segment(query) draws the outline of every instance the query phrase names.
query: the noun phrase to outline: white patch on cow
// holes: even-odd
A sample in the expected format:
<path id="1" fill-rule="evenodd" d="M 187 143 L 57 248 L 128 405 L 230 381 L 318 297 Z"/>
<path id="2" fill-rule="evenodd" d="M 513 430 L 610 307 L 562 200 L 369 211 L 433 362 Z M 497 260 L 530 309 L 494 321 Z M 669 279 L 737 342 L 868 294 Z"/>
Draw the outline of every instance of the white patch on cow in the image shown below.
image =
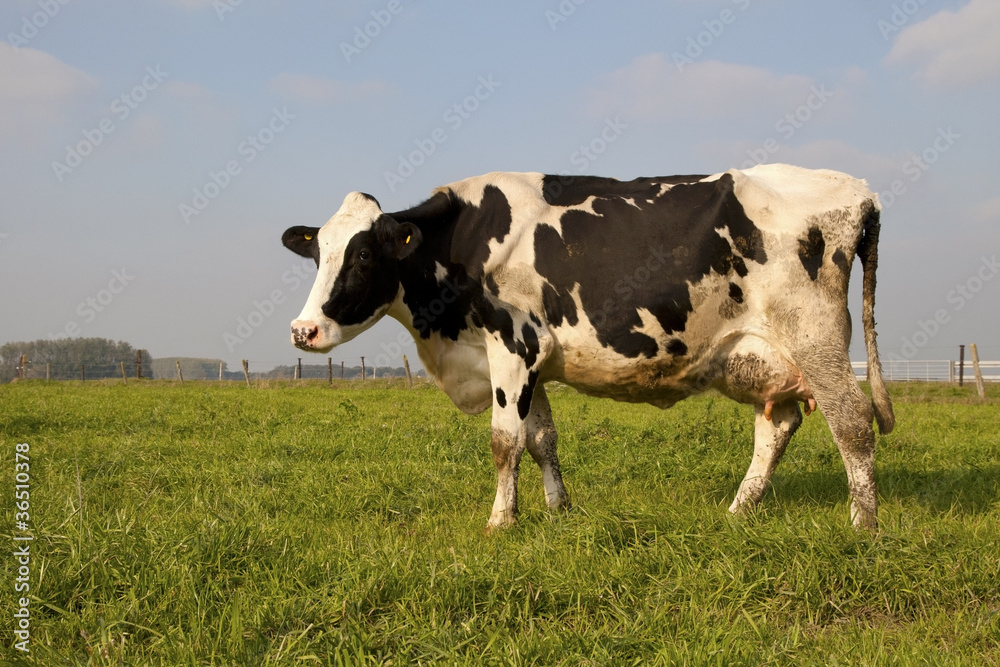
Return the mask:
<path id="1" fill-rule="evenodd" d="M 661 350 L 665 348 L 671 336 L 663 329 L 662 325 L 656 317 L 646 308 L 640 308 L 636 310 L 642 322 L 641 326 L 634 326 L 632 331 L 636 333 L 642 333 L 654 339 L 657 343 Z"/>
<path id="2" fill-rule="evenodd" d="M 440 284 L 446 279 L 448 275 L 448 269 L 439 262 L 435 262 L 435 277 L 438 284 Z"/>

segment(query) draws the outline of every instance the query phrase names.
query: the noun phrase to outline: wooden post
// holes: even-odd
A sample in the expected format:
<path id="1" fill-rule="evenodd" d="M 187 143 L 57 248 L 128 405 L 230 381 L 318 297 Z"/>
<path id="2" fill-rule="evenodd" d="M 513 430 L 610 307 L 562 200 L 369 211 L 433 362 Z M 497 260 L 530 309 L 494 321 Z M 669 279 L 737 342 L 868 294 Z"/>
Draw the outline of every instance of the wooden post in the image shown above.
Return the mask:
<path id="1" fill-rule="evenodd" d="M 328 357 L 328 384 L 332 385 L 333 375 L 332 357 Z"/>
<path id="2" fill-rule="evenodd" d="M 361 358 L 361 375 L 362 381 L 364 381 L 366 377 L 365 361 L 365 357 L 363 355 Z"/>
<path id="3" fill-rule="evenodd" d="M 964 357 L 965 345 L 960 345 L 959 374 L 959 387 L 962 387 L 964 383 Z"/>
<path id="4" fill-rule="evenodd" d="M 975 342 L 970 347 L 971 354 L 976 381 L 978 394 L 980 399 L 985 399 L 985 389 L 983 377 L 981 373 L 978 351 Z"/>
<path id="5" fill-rule="evenodd" d="M 142 361 L 141 350 L 136 351 L 136 379 L 141 379 L 142 375 Z"/>
<path id="6" fill-rule="evenodd" d="M 22 354 L 20 358 L 19 363 L 17 370 L 17 375 L 20 380 L 26 380 L 26 355 Z"/>
<path id="7" fill-rule="evenodd" d="M 178 379 L 182 385 L 184 381 L 179 360 L 175 360 L 176 367 Z"/>
<path id="8" fill-rule="evenodd" d="M 223 379 L 223 369 L 224 363 L 220 361 L 219 368 L 219 381 L 221 382 Z"/>
<path id="9" fill-rule="evenodd" d="M 340 379 L 342 380 L 344 379 L 345 371 L 345 366 L 344 361 L 341 362 L 340 375 Z"/>
<path id="10" fill-rule="evenodd" d="M 249 387 L 251 386 L 248 367 L 248 360 L 244 359 L 243 358 L 242 363 L 243 370 L 247 386 Z"/>
<path id="11" fill-rule="evenodd" d="M 410 369 L 406 355 L 403 355 L 404 368 L 406 375 L 408 387 L 412 387 L 413 383 Z"/>
<path id="12" fill-rule="evenodd" d="M 123 382 L 127 387 L 127 376 L 124 361 L 120 362 L 121 371 L 123 378 Z"/>
<path id="13" fill-rule="evenodd" d="M 297 363 L 296 372 L 297 378 L 295 379 L 302 380 L 302 359 L 300 358 L 296 358 L 298 359 Z"/>
<path id="14" fill-rule="evenodd" d="M 50 363 L 46 363 L 46 382 L 50 382 Z"/>
<path id="15" fill-rule="evenodd" d="M 85 373 L 85 365 L 81 363 L 81 381 L 85 382 L 86 378 Z"/>

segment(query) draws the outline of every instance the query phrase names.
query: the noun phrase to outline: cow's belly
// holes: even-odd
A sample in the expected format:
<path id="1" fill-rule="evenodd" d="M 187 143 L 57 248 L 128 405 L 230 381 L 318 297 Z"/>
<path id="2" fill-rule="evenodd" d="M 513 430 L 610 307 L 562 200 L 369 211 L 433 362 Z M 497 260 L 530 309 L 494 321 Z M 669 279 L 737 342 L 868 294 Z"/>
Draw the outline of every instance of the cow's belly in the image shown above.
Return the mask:
<path id="1" fill-rule="evenodd" d="M 665 409 L 687 397 L 714 388 L 739 402 L 763 406 L 789 400 L 812 401 L 812 395 L 801 373 L 790 359 L 765 337 L 755 332 L 731 331 L 700 347 L 689 347 L 689 354 L 681 356 L 661 355 L 651 358 L 626 358 L 594 341 L 564 338 L 547 368 L 546 378 L 561 380 L 585 394 L 631 402 L 645 402 Z"/>
<path id="2" fill-rule="evenodd" d="M 691 372 L 695 364 L 677 361 L 674 357 L 665 355 L 660 357 L 631 359 L 624 357 L 594 341 L 578 341 L 570 337 L 563 339 L 547 365 L 544 378 L 562 381 L 584 394 L 630 402 L 643 402 L 666 408 L 698 391 L 697 383 L 692 381 Z"/>

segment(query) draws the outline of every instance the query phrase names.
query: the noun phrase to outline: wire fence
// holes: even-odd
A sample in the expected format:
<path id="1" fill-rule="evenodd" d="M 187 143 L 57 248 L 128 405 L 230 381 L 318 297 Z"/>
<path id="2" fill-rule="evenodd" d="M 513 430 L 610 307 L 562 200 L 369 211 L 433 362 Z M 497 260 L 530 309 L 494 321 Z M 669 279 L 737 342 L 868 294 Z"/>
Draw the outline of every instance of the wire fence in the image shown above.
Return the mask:
<path id="1" fill-rule="evenodd" d="M 10 374 L 12 380 L 85 381 L 118 379 L 124 382 L 135 379 L 157 380 L 244 381 L 285 380 L 353 380 L 399 378 L 426 378 L 426 374 L 421 368 L 411 374 L 408 361 L 404 355 L 402 367 L 374 366 L 365 362 L 364 356 L 352 365 L 329 358 L 325 364 L 302 364 L 300 358 L 291 363 L 287 361 L 243 360 L 243 369 L 232 371 L 226 363 L 218 360 L 188 359 L 155 360 L 144 366 L 122 361 L 99 363 L 44 363 L 23 359 Z"/>
<path id="2" fill-rule="evenodd" d="M 120 379 L 124 381 L 137 378 L 163 380 L 242 381 L 285 380 L 350 380 L 427 377 L 422 369 L 410 374 L 408 362 L 404 359 L 404 365 L 397 367 L 385 366 L 379 367 L 368 364 L 362 359 L 352 365 L 328 358 L 326 364 L 302 364 L 300 359 L 290 363 L 286 361 L 246 360 L 244 369 L 230 370 L 226 363 L 214 360 L 182 359 L 168 365 L 156 362 L 139 368 L 134 361 L 77 364 L 25 362 L 17 367 L 12 375 L 12 379 L 63 381 L 86 381 L 106 379 Z M 884 379 L 890 382 L 920 381 L 957 383 L 961 380 L 973 382 L 974 370 L 972 362 L 967 359 L 963 362 L 952 360 L 886 360 L 882 362 Z M 1000 361 L 987 360 L 978 362 L 983 382 L 1000 382 Z M 856 375 L 863 380 L 867 379 L 867 363 L 862 361 L 852 363 Z"/>

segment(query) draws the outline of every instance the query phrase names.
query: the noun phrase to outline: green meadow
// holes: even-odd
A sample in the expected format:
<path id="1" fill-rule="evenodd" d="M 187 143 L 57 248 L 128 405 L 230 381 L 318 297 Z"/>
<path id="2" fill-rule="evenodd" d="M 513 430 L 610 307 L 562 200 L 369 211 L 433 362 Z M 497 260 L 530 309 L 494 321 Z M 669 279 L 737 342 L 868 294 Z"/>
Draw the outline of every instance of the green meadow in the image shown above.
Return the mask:
<path id="1" fill-rule="evenodd" d="M 545 511 L 540 474 L 528 456 L 521 465 L 521 522 L 509 530 L 483 535 L 496 485 L 489 445 L 489 414 L 464 416 L 434 387 L 391 382 L 238 384 L 198 382 L 29 382 L 0 386 L 0 450 L 4 466 L 0 528 L 7 536 L 7 553 L 15 549 L 15 445 L 30 446 L 30 653 L 15 649 L 18 562 L 2 558 L 0 663 L 40 665 L 999 665 L 1000 655 L 1000 386 L 981 403 L 970 386 L 892 384 L 898 428 L 876 444 L 881 529 L 874 535 L 850 527 L 845 469 L 821 414 L 812 415 L 796 435 L 758 512 L 736 520 L 726 511 L 752 454 L 753 409 L 712 394 L 690 399 L 667 411 L 588 398 L 564 387 L 549 388 L 566 484 L 574 505 L 567 515 Z"/>

